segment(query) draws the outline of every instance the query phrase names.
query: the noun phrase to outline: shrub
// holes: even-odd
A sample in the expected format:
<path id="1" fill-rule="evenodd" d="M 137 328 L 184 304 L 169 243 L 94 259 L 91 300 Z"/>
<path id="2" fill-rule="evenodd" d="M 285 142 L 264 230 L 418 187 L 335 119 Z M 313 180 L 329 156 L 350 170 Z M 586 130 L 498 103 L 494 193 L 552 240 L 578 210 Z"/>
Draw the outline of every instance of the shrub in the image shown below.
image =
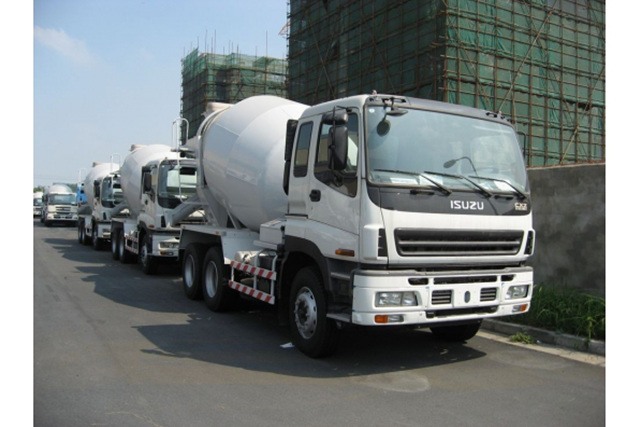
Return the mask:
<path id="1" fill-rule="evenodd" d="M 536 285 L 534 289 L 530 311 L 522 315 L 510 316 L 504 319 L 509 322 L 580 336 L 588 339 L 605 340 L 605 302 L 603 298 L 584 293 L 576 289 L 563 286 Z"/>

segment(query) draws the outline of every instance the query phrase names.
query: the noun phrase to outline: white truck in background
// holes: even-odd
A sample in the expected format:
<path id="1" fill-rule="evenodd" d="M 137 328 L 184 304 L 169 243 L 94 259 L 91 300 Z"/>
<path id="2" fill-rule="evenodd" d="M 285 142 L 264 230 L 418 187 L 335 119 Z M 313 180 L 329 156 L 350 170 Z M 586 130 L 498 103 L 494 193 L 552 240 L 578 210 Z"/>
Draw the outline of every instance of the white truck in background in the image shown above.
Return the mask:
<path id="1" fill-rule="evenodd" d="M 43 198 L 43 207 L 41 219 L 45 226 L 49 226 L 55 223 L 70 226 L 76 226 L 78 218 L 76 199 L 76 195 L 68 184 L 55 183 L 50 186 L 45 187 Z"/>
<path id="2" fill-rule="evenodd" d="M 43 204 L 43 196 L 44 192 L 38 191 L 33 193 L 33 216 L 36 217 L 40 217 L 42 216 Z"/>
<path id="3" fill-rule="evenodd" d="M 179 257 L 180 222 L 185 221 L 200 222 L 204 220 L 198 204 L 188 204 L 182 203 L 195 193 L 197 171 L 194 160 L 182 158 L 180 153 L 168 146 L 158 145 L 132 145 L 130 153 L 125 157 L 118 173 L 124 202 L 112 212 L 110 232 L 112 256 L 125 264 L 139 261 L 145 274 L 153 274 L 158 263 L 177 262 Z M 168 224 L 173 218 L 177 225 Z M 182 215 L 179 220 L 176 215 Z"/>
<path id="4" fill-rule="evenodd" d="M 183 252 L 182 276 L 185 295 L 193 300 L 202 297 L 212 311 L 225 310 L 240 293 L 269 304 L 277 304 L 281 320 L 288 320 L 293 344 L 310 358 L 330 355 L 335 348 L 338 330 L 347 325 L 429 327 L 435 336 L 448 340 L 464 341 L 476 335 L 483 319 L 524 313 L 529 309 L 533 287 L 533 269 L 525 264 L 535 247 L 529 187 L 521 151 L 512 124 L 498 113 L 397 95 L 356 95 L 310 107 L 273 96 L 253 96 L 233 105 L 213 105 L 194 138 L 188 140 L 183 149 L 194 153 L 199 170 L 197 193 L 204 206 L 208 221 L 207 225 L 183 225 L 180 248 Z"/>
<path id="5" fill-rule="evenodd" d="M 110 241 L 111 231 L 111 213 L 123 200 L 119 177 L 117 173 L 120 164 L 111 162 L 107 163 L 94 162 L 82 184 L 82 193 L 86 199 L 86 203 L 80 205 L 78 211 L 78 242 L 85 245 L 91 244 L 95 250 L 100 250 Z"/>

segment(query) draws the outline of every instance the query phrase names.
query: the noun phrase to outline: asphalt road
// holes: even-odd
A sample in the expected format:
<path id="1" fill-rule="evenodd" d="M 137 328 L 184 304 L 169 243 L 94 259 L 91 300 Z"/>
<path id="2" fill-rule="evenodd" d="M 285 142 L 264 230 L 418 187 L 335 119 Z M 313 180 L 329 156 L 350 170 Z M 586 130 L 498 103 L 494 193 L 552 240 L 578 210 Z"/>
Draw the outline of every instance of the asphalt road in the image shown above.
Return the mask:
<path id="1" fill-rule="evenodd" d="M 209 311 L 201 301 L 189 301 L 183 294 L 178 269 L 164 266 L 156 276 L 145 276 L 138 265 L 125 265 L 111 259 L 110 251 L 99 252 L 78 243 L 75 228 L 46 227 L 34 219 L 34 426 L 485 426 L 605 426 L 605 366 L 586 362 L 523 346 L 515 346 L 482 333 L 463 345 L 438 342 L 427 330 L 393 331 L 352 329 L 343 331 L 340 347 L 331 359 L 311 360 L 290 346 L 287 330 L 278 325 L 274 311 L 251 305 L 232 313 L 219 314 Z"/>

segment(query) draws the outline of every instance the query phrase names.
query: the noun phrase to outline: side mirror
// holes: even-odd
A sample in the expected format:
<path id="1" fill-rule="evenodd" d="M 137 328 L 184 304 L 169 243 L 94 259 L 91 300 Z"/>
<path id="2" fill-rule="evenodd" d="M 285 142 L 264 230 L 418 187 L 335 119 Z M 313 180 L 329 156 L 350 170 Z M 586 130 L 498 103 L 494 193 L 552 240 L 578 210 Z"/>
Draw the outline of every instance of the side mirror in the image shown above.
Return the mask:
<path id="1" fill-rule="evenodd" d="M 527 135 L 522 131 L 518 131 L 517 134 L 519 138 L 519 142 L 521 143 L 523 157 L 526 162 L 528 149 L 527 144 Z"/>
<path id="2" fill-rule="evenodd" d="M 346 125 L 348 121 L 348 114 L 346 110 L 343 109 L 339 110 L 334 110 L 330 112 L 324 113 L 322 119 L 322 123 L 335 126 L 338 125 Z"/>
<path id="3" fill-rule="evenodd" d="M 331 126 L 329 133 L 331 143 L 329 146 L 329 169 L 336 171 L 340 171 L 345 169 L 347 165 L 348 143 L 348 129 L 346 125 L 341 125 L 337 126 Z"/>

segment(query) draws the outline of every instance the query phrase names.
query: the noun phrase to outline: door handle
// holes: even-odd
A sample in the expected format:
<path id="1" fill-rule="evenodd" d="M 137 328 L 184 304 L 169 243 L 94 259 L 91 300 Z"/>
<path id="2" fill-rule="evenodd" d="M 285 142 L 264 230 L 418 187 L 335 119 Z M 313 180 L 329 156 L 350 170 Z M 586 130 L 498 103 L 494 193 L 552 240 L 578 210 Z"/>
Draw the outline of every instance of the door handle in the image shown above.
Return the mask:
<path id="1" fill-rule="evenodd" d="M 320 190 L 314 189 L 310 192 L 309 196 L 311 201 L 314 202 L 320 201 L 321 197 L 321 193 Z"/>

